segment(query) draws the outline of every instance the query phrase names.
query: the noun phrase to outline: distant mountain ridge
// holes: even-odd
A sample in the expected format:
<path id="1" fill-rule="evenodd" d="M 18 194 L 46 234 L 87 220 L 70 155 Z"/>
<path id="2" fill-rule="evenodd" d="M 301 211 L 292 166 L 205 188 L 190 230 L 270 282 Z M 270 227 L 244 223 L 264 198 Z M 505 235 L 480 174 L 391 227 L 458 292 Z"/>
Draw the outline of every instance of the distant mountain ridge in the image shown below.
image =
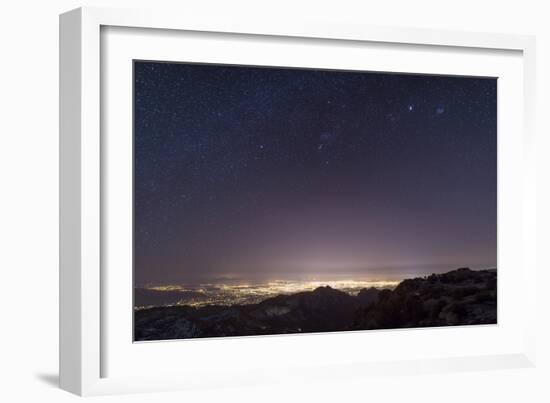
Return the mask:
<path id="1" fill-rule="evenodd" d="M 496 323 L 496 296 L 497 273 L 496 269 L 473 271 L 466 267 L 441 274 L 433 274 L 427 277 L 404 280 L 394 290 L 370 288 L 362 289 L 356 296 L 325 286 L 309 291 L 288 295 L 279 295 L 256 304 L 225 306 L 208 306 L 197 308 L 186 306 L 159 307 L 135 311 L 135 341 L 211 337 L 279 334 L 357 330 L 481 324 Z"/>

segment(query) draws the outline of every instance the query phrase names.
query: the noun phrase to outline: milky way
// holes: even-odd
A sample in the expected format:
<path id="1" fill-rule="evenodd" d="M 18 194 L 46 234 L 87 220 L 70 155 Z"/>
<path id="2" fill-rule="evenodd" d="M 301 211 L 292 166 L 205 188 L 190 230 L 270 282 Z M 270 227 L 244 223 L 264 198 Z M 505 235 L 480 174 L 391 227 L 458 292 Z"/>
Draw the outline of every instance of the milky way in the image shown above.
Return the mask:
<path id="1" fill-rule="evenodd" d="M 135 186 L 135 283 L 191 282 L 206 278 L 277 279 L 307 277 L 356 278 L 393 278 L 397 272 L 417 273 L 448 270 L 459 266 L 488 267 L 496 266 L 496 79 L 295 69 L 146 62 L 134 62 L 135 107 L 134 123 Z"/>

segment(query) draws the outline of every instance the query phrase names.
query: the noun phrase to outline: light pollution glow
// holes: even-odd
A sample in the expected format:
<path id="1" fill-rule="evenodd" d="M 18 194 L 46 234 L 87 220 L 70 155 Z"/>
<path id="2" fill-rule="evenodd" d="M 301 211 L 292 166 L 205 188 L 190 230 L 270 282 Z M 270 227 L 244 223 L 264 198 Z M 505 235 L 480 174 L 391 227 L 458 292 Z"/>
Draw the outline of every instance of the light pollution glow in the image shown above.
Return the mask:
<path id="1" fill-rule="evenodd" d="M 363 279 L 368 274 L 384 280 L 402 279 L 457 267 L 496 267 L 497 235 L 497 78 L 419 75 L 373 72 L 135 61 L 134 70 L 134 285 L 200 284 L 234 273 L 241 281 L 307 279 Z"/>
<path id="2" fill-rule="evenodd" d="M 280 280 L 262 283 L 214 284 L 202 284 L 197 286 L 175 285 L 159 285 L 146 287 L 147 290 L 170 293 L 181 293 L 182 297 L 178 302 L 166 305 L 183 305 L 197 307 L 209 305 L 236 305 L 253 304 L 278 295 L 287 295 L 307 291 L 311 291 L 319 287 L 326 286 L 345 292 L 351 295 L 357 295 L 361 289 L 373 287 L 393 289 L 400 281 L 376 280 L 356 280 L 312 281 L 286 281 Z"/>

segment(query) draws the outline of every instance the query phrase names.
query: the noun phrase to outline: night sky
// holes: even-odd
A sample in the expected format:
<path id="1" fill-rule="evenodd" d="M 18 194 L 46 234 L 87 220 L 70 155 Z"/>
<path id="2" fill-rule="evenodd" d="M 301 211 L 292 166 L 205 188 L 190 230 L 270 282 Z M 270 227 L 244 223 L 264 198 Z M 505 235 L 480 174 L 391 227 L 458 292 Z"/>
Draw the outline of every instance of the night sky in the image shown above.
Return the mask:
<path id="1" fill-rule="evenodd" d="M 472 268 L 496 267 L 496 206 L 497 166 L 496 79 L 317 70 L 145 62 L 135 61 L 134 259 L 136 284 L 167 283 L 189 283 L 213 279 L 239 279 L 243 281 L 311 278 L 358 279 L 401 277 L 468 266 Z"/>

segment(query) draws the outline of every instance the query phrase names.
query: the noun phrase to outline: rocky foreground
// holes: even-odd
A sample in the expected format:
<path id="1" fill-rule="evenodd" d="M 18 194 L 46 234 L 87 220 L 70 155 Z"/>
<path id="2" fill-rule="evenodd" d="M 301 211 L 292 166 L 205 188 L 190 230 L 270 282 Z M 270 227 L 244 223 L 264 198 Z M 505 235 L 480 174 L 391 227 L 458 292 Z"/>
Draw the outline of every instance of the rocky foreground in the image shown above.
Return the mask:
<path id="1" fill-rule="evenodd" d="M 135 341 L 193 338 L 338 331 L 484 324 L 497 323 L 497 269 L 474 271 L 464 267 L 444 274 L 433 274 L 427 277 L 403 280 L 394 290 L 370 288 L 362 289 L 356 297 L 329 287 L 320 287 L 312 291 L 274 297 L 256 304 L 237 306 L 208 306 L 200 308 L 185 306 L 158 307 L 135 311 Z"/>

